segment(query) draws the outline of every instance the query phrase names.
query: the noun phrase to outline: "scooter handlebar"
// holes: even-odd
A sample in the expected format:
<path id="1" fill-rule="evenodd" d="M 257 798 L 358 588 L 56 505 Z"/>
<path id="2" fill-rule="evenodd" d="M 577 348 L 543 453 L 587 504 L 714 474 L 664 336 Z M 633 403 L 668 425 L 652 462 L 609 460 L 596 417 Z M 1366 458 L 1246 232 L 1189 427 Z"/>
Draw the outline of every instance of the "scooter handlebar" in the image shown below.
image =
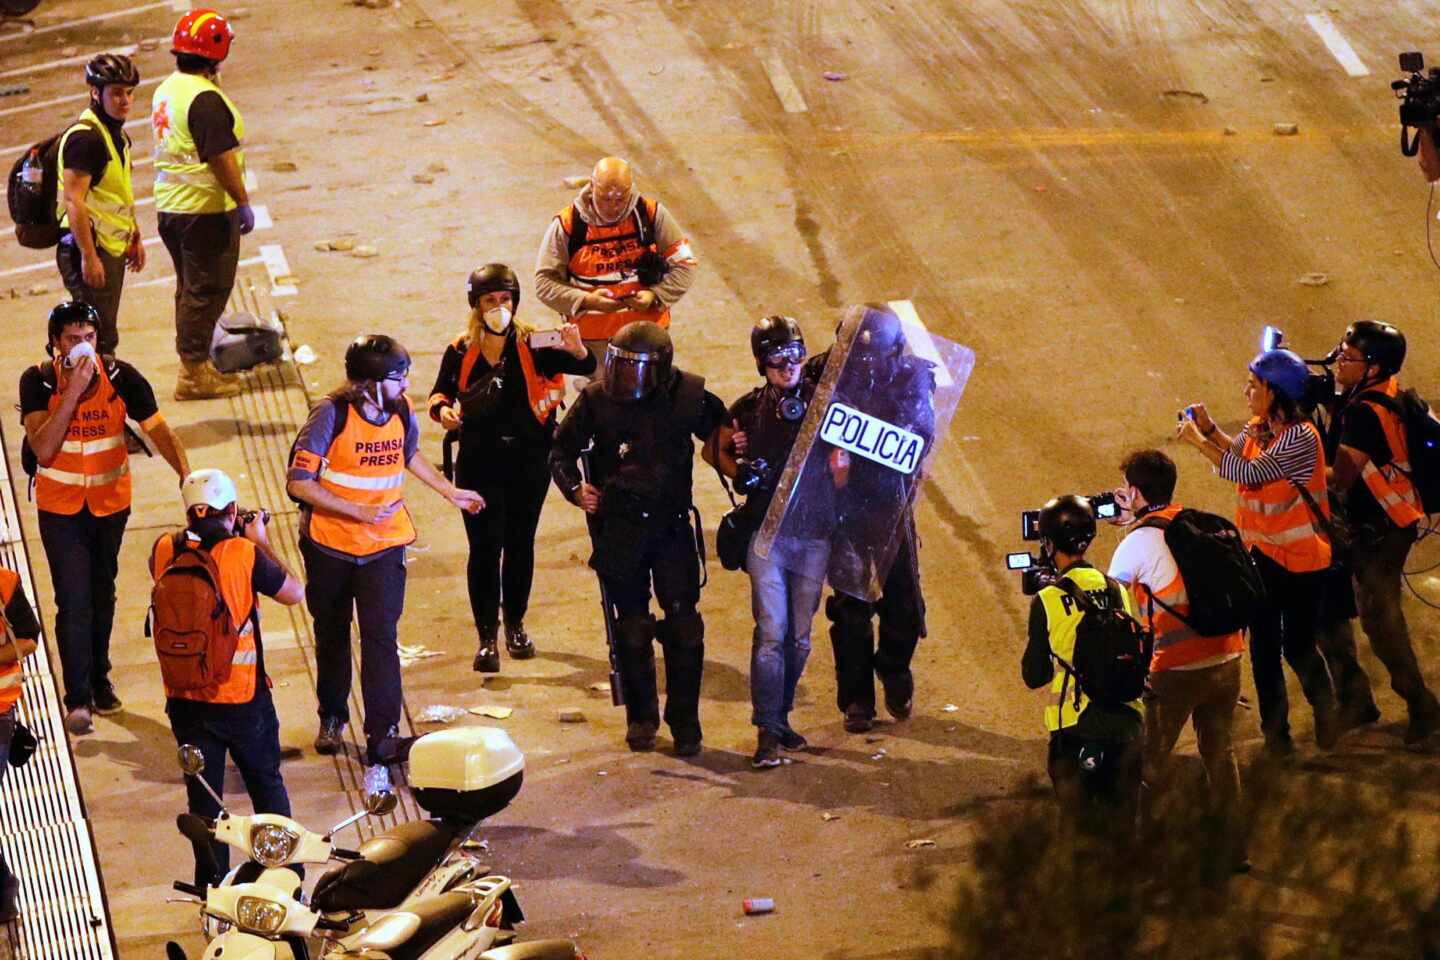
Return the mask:
<path id="1" fill-rule="evenodd" d="M 204 900 L 206 895 L 205 890 L 197 885 L 183 881 L 178 880 L 173 882 L 173 887 L 176 891 L 188 894 Z"/>
<path id="2" fill-rule="evenodd" d="M 340 860 L 358 860 L 363 857 L 358 851 L 345 848 L 334 847 L 331 852 L 333 857 Z"/>
<path id="3" fill-rule="evenodd" d="M 350 922 L 342 920 L 333 920 L 322 916 L 315 921 L 315 929 L 321 929 L 341 932 L 346 931 L 350 928 Z"/>

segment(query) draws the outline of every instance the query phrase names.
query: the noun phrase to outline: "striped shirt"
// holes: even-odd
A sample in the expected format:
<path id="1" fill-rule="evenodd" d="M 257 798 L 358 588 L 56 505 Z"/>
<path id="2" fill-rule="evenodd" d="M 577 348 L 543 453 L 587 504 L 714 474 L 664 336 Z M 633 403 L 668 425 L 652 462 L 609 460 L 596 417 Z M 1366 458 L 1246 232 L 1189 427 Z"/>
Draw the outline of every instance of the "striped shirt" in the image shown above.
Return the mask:
<path id="1" fill-rule="evenodd" d="M 1310 432 L 1303 421 L 1291 424 L 1253 459 L 1244 459 L 1243 452 L 1246 441 L 1251 433 L 1251 425 L 1247 424 L 1233 440 L 1230 449 L 1224 453 L 1217 471 L 1221 478 L 1247 486 L 1260 486 L 1272 482 L 1289 480 L 1303 484 L 1307 483 L 1312 475 L 1320 452 L 1318 441 Z"/>

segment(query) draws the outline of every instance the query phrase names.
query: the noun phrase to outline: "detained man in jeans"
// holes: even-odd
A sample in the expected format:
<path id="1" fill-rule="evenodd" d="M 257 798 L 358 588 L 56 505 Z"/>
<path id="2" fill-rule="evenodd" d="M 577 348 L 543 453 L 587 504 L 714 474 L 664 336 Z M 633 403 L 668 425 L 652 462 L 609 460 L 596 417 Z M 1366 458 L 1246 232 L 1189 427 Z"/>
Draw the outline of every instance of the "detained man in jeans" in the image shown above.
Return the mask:
<path id="1" fill-rule="evenodd" d="M 805 749 L 808 741 L 788 725 L 795 691 L 809 655 L 811 626 L 823 589 L 829 551 L 829 529 L 833 511 L 821 503 L 806 501 L 807 514 L 816 520 L 815 538 L 791 537 L 778 541 L 768 557 L 761 557 L 754 551 L 753 536 L 745 568 L 751 579 L 754 628 L 751 669 L 753 722 L 759 732 L 752 766 L 760 770 L 781 765 L 780 749 L 796 751 Z M 769 507 L 778 480 L 800 428 L 815 385 L 802 376 L 806 352 L 802 332 L 794 318 L 775 315 L 760 319 L 751 331 L 752 352 L 765 383 L 738 399 L 701 454 L 747 496 L 739 515 L 750 532 L 758 529 Z M 831 487 L 827 482 L 812 489 L 803 484 L 792 496 L 826 496 Z"/>

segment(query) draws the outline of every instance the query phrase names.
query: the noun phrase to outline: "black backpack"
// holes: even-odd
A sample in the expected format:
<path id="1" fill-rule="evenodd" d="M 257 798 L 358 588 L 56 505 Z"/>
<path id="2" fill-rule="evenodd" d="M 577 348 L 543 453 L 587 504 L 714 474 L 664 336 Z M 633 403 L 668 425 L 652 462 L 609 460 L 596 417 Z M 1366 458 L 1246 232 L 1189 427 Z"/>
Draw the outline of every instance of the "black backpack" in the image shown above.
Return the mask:
<path id="1" fill-rule="evenodd" d="M 7 202 L 11 218 L 16 226 L 16 238 L 20 245 L 32 249 L 43 249 L 55 246 L 61 235 L 57 200 L 59 188 L 59 149 L 64 133 L 71 128 L 67 126 L 65 130 L 34 144 L 22 153 L 12 165 L 7 183 Z M 43 172 L 38 192 L 24 182 L 24 168 L 31 162 L 40 162 Z M 98 127 L 88 119 L 77 122 L 99 131 Z"/>
<path id="2" fill-rule="evenodd" d="M 1375 402 L 1397 416 L 1404 431 L 1410 466 L 1409 476 L 1421 501 L 1422 508 L 1426 514 L 1440 513 L 1440 422 L 1431 411 L 1428 403 L 1412 389 L 1404 389 L 1395 398 L 1378 391 L 1363 391 L 1356 399 Z"/>
<path id="3" fill-rule="evenodd" d="M 1076 604 L 1083 613 L 1077 627 L 1071 664 L 1055 655 L 1055 658 L 1076 681 L 1076 704 L 1082 692 L 1092 703 L 1104 708 L 1118 708 L 1140 698 L 1144 691 L 1153 652 L 1153 634 L 1125 610 L 1120 584 L 1106 576 L 1106 590 L 1110 605 L 1102 608 L 1077 584 L 1068 577 L 1062 577 L 1057 584 Z"/>
<path id="4" fill-rule="evenodd" d="M 1181 509 L 1173 519 L 1146 518 L 1139 525 L 1159 528 L 1180 572 L 1190 601 L 1188 614 L 1183 616 L 1151 594 L 1154 601 L 1201 636 L 1221 636 L 1249 627 L 1265 599 L 1264 584 L 1236 526 L 1224 517 L 1193 509 Z"/>

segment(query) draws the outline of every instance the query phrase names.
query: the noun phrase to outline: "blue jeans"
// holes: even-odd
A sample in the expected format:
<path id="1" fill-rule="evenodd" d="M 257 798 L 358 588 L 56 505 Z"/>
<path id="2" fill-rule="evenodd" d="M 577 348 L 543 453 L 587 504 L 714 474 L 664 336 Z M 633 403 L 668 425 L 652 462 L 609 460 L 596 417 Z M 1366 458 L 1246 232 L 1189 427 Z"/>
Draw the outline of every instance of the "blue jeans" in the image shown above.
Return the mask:
<path id="1" fill-rule="evenodd" d="M 752 724 L 777 734 L 787 727 L 795 690 L 811 650 L 811 625 L 822 595 L 828 552 L 827 540 L 778 542 L 768 558 L 759 557 L 751 546 L 745 566 L 751 580 L 752 610 L 755 621 L 751 660 Z M 778 555 L 783 549 L 789 556 Z"/>

